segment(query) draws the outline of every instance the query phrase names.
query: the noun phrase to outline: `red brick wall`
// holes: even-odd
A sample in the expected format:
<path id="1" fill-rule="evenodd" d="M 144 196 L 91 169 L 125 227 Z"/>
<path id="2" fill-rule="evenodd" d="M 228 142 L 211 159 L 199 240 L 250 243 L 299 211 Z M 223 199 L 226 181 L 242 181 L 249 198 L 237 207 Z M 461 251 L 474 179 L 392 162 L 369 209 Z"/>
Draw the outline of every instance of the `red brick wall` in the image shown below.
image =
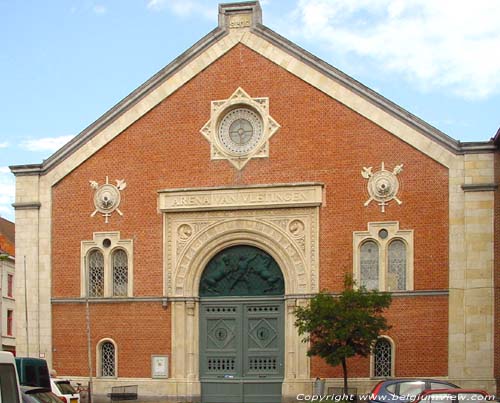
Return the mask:
<path id="1" fill-rule="evenodd" d="M 395 297 L 386 315 L 388 321 L 392 328 L 384 334 L 392 339 L 395 345 L 395 377 L 415 377 L 446 376 L 448 371 L 448 346 L 447 342 L 448 332 L 448 296 L 423 296 L 421 297 Z M 347 360 L 349 377 L 367 377 L 370 373 L 370 359 L 357 357 Z M 312 363 L 312 373 L 313 377 L 319 376 L 324 377 L 342 377 L 342 367 L 332 368 L 321 359 L 313 358 Z"/>
<path id="2" fill-rule="evenodd" d="M 163 308 L 160 303 L 135 302 L 137 303 L 108 303 L 90 304 L 92 358 L 94 374 L 96 370 L 96 345 L 104 338 L 110 338 L 117 343 L 118 368 L 118 377 L 151 377 L 151 354 L 169 354 L 171 341 L 169 325 L 171 318 L 170 308 Z M 53 360 L 53 367 L 59 374 L 88 376 L 87 342 L 85 304 L 53 304 L 53 347 L 54 351 Z"/>
<path id="3" fill-rule="evenodd" d="M 157 211 L 157 190 L 171 188 L 304 182 L 321 182 L 325 184 L 325 202 L 320 211 L 320 276 L 321 288 L 340 291 L 344 272 L 352 272 L 352 231 L 366 230 L 368 221 L 400 221 L 400 229 L 413 229 L 415 242 L 415 290 L 446 289 L 448 284 L 448 170 L 381 128 L 242 45 L 238 45 L 143 117 L 53 187 L 53 278 L 52 289 L 54 297 L 75 297 L 79 295 L 80 240 L 92 239 L 92 232 L 120 230 L 122 238 L 134 238 L 134 296 L 162 296 L 162 216 Z M 240 86 L 253 97 L 270 97 L 270 114 L 282 127 L 270 142 L 270 159 L 252 159 L 242 171 L 237 171 L 226 161 L 211 161 L 209 144 L 198 131 L 210 117 L 210 101 L 228 98 Z M 375 172 L 379 169 L 382 161 L 388 170 L 403 162 L 405 171 L 399 176 L 401 185 L 399 197 L 404 203 L 400 206 L 392 202 L 383 214 L 375 202 L 364 208 L 363 203 L 367 200 L 366 181 L 361 175 L 362 168 L 372 166 Z M 108 225 L 101 216 L 89 217 L 93 210 L 91 180 L 103 183 L 107 174 L 110 180 L 125 179 L 127 187 L 122 193 L 120 209 L 125 215 L 113 214 Z M 398 301 L 391 310 L 392 320 L 400 324 L 391 332 L 396 340 L 405 333 L 405 323 L 413 321 Z M 67 343 L 68 335 L 55 330 L 66 320 L 64 311 L 76 308 L 65 305 L 55 307 L 53 320 L 55 345 Z M 440 354 L 447 342 L 446 325 L 443 331 L 433 337 L 433 345 L 426 345 L 429 355 Z M 411 364 L 399 363 L 402 374 L 420 369 L 425 361 L 420 355 Z M 444 313 L 447 308 L 447 298 L 432 299 L 431 308 Z M 171 322 L 157 320 L 150 330 L 152 334 L 169 326 Z M 95 338 L 108 337 L 105 319 L 95 318 L 102 331 Z M 403 299 L 419 312 L 416 306 L 431 309 L 417 299 Z M 148 357 L 152 352 L 141 345 L 137 351 Z M 144 329 L 132 326 L 130 332 L 141 336 Z M 442 323 L 441 318 L 423 315 L 429 321 Z M 115 312 L 129 309 L 124 305 L 113 305 Z M 56 362 L 67 363 L 61 357 L 59 349 L 55 354 Z M 442 375 L 444 370 L 433 364 L 435 374 Z M 147 315 L 147 309 L 138 305 L 137 309 Z"/>

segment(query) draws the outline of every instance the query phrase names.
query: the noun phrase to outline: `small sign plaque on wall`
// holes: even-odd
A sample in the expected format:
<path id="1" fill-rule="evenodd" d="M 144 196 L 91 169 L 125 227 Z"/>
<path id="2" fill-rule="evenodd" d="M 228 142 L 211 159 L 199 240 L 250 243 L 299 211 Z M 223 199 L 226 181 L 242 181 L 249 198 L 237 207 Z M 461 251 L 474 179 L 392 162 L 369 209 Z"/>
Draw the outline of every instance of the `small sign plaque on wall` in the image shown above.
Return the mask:
<path id="1" fill-rule="evenodd" d="M 168 378 L 168 356 L 164 355 L 152 355 L 151 362 L 152 374 L 152 378 Z"/>

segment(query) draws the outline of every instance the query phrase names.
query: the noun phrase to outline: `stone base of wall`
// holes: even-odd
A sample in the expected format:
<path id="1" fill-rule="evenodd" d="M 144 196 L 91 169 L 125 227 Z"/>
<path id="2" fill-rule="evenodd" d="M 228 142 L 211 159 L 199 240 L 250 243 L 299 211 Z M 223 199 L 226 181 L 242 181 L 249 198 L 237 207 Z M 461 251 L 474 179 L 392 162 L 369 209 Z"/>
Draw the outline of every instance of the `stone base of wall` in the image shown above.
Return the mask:
<path id="1" fill-rule="evenodd" d="M 121 379 L 105 380 L 95 379 L 93 385 L 94 390 L 93 397 L 93 403 L 109 403 L 110 399 L 107 395 L 111 390 L 112 386 L 138 385 L 138 402 L 163 403 L 200 403 L 200 387 L 199 382 L 176 381 L 172 379 L 137 379 L 131 378 Z M 300 401 L 310 401 L 314 390 L 314 379 L 310 379 L 283 383 L 283 403 L 292 403 Z M 465 388 L 482 389 L 492 393 L 496 392 L 496 383 L 494 379 L 450 379 L 441 377 L 436 379 L 445 380 Z M 363 378 L 349 379 L 349 388 L 357 388 L 357 395 L 369 394 L 373 388 L 381 379 Z M 343 380 L 339 378 L 330 378 L 325 380 L 325 395 L 329 387 L 341 388 L 343 384 Z M 86 378 L 68 377 L 74 383 L 78 382 L 84 384 L 88 383 Z"/>

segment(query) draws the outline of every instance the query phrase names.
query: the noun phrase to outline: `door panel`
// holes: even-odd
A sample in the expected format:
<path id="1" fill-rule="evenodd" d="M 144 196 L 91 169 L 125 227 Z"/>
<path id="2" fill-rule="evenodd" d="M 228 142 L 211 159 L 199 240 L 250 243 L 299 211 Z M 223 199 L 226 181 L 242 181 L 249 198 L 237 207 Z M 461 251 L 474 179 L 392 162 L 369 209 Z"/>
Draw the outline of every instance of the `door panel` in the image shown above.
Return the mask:
<path id="1" fill-rule="evenodd" d="M 283 377 L 283 351 L 284 347 L 283 302 L 259 302 L 241 301 L 224 304 L 217 302 L 208 301 L 200 303 L 200 376 L 202 391 L 202 403 L 253 403 L 257 402 L 268 403 L 279 403 L 281 399 L 281 392 Z"/>

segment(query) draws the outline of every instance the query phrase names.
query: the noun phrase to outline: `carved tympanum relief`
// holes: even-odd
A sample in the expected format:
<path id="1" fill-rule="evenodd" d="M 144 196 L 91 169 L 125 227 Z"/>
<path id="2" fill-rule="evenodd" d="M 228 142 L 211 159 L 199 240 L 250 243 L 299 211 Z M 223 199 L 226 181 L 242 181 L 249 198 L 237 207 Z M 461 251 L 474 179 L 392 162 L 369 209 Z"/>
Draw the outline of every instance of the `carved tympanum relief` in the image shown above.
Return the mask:
<path id="1" fill-rule="evenodd" d="M 400 206 L 403 202 L 397 198 L 397 194 L 399 190 L 399 182 L 397 175 L 401 173 L 403 169 L 403 164 L 397 165 L 392 172 L 385 169 L 384 161 L 382 162 L 381 169 L 373 174 L 372 167 L 364 167 L 361 173 L 364 178 L 368 180 L 367 188 L 370 198 L 363 205 L 368 206 L 374 199 L 381 208 L 381 212 L 385 212 L 385 207 L 391 200 L 395 200 Z"/>
<path id="2" fill-rule="evenodd" d="M 90 216 L 94 217 L 99 211 L 105 219 L 105 223 L 108 223 L 110 215 L 115 211 L 121 216 L 124 214 L 118 208 L 121 201 L 121 196 L 120 192 L 126 188 L 126 184 L 124 180 L 116 180 L 116 185 L 109 183 L 109 179 L 106 175 L 106 183 L 99 185 L 97 181 L 90 180 L 90 185 L 93 190 L 94 188 L 94 195 L 93 200 L 95 208 L 94 212 Z"/>
<path id="3" fill-rule="evenodd" d="M 200 296 L 239 296 L 262 295 L 282 295 L 284 292 L 284 285 L 283 276 L 279 267 L 271 255 L 256 247 L 245 245 L 237 245 L 225 249 L 220 252 L 210 260 L 204 271 L 200 281 Z"/>
<path id="4" fill-rule="evenodd" d="M 200 131 L 211 145 L 211 159 L 226 159 L 240 171 L 251 158 L 263 158 L 269 156 L 269 140 L 281 126 L 269 115 L 269 98 L 251 98 L 242 88 L 238 88 L 227 100 L 211 101 L 211 118 Z"/>

